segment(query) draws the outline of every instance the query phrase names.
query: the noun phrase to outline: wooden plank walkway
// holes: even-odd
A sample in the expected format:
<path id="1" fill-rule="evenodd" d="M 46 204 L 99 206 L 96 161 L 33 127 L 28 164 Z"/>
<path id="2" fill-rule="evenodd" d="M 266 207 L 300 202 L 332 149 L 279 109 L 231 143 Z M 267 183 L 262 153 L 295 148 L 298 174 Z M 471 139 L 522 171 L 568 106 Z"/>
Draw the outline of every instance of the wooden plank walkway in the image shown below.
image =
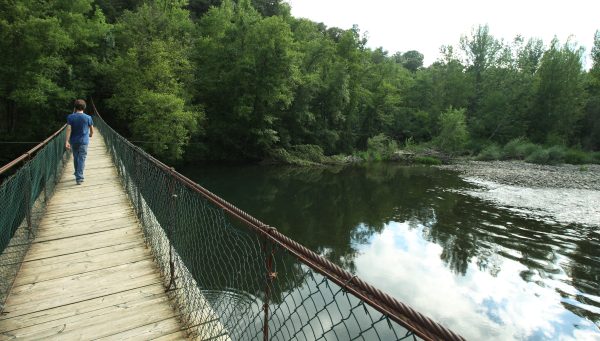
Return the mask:
<path id="1" fill-rule="evenodd" d="M 125 193 L 119 182 L 117 173 L 100 134 L 96 131 L 89 147 L 85 173 L 85 183 L 77 186 L 74 179 L 72 160 L 68 162 L 54 195 L 50 200 L 34 241 L 27 254 L 6 303 L 4 312 L 0 319 L 0 340 L 48 340 L 52 339 L 71 340 L 104 339 L 109 340 L 177 340 L 186 339 L 176 313 L 169 303 L 156 265 L 149 250 L 144 243 L 141 229 Z"/>

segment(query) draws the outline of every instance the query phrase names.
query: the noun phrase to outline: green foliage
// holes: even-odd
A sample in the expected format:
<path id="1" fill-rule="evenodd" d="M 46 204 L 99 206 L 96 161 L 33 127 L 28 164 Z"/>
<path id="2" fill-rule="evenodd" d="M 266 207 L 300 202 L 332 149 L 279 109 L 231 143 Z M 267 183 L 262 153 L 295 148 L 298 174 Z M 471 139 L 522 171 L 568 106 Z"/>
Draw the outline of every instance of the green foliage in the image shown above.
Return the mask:
<path id="1" fill-rule="evenodd" d="M 566 153 L 564 157 L 566 163 L 573 164 L 583 164 L 592 163 L 593 159 L 592 155 L 583 151 L 574 149 L 569 149 Z"/>
<path id="2" fill-rule="evenodd" d="M 289 152 L 293 156 L 303 160 L 306 160 L 317 163 L 322 163 L 325 159 L 323 150 L 320 146 L 316 145 L 297 145 L 293 146 Z"/>
<path id="3" fill-rule="evenodd" d="M 533 141 L 541 143 L 554 143 L 559 139 L 563 141 L 576 141 L 574 126 L 583 115 L 584 96 L 583 85 L 582 62 L 583 49 L 571 44 L 568 40 L 562 48 L 556 38 L 551 42 L 550 48 L 543 55 L 537 74 L 535 105 L 530 113 L 534 115 L 530 119 L 536 123 L 530 126 L 530 135 Z"/>
<path id="4" fill-rule="evenodd" d="M 481 159 L 509 158 L 542 162 L 552 163 L 594 161 L 590 153 L 567 150 L 580 145 L 585 151 L 600 151 L 600 32 L 595 33 L 589 73 L 582 70 L 582 49 L 569 41 L 561 43 L 554 39 L 546 49 L 542 41 L 518 36 L 509 43 L 495 38 L 487 26 L 478 26 L 460 40 L 460 57 L 452 46 L 442 46 L 440 59 L 424 68 L 424 56 L 416 50 L 390 55 L 383 48 L 371 49 L 357 26 L 346 30 L 291 16 L 289 5 L 281 0 L 118 0 L 41 1 L 5 1 L 0 8 L 0 133 L 8 139 L 40 139 L 61 124 L 73 98 L 93 95 L 106 109 L 107 118 L 129 138 L 147 141 L 145 147 L 158 156 L 173 160 L 185 156 L 190 159 L 244 159 L 257 160 L 276 155 L 321 163 L 323 154 L 353 154 L 371 160 L 388 159 L 396 147 L 395 141 L 410 141 L 406 149 L 422 150 L 424 145 L 434 145 L 448 154 L 477 153 Z M 535 143 L 555 146 L 543 152 Z"/>
<path id="5" fill-rule="evenodd" d="M 127 12 L 120 18 L 116 28 L 116 38 L 120 51 L 110 64 L 106 65 L 108 80 L 112 85 L 112 95 L 107 102 L 117 118 L 127 124 L 134 140 L 142 140 L 146 149 L 160 157 L 172 161 L 180 159 L 191 136 L 198 131 L 198 123 L 203 117 L 203 112 L 189 102 L 191 95 L 188 89 L 192 80 L 190 76 L 192 70 L 189 58 L 192 25 L 187 12 L 174 3 L 156 2 L 140 6 L 136 12 Z"/>
<path id="6" fill-rule="evenodd" d="M 393 153 L 398 150 L 398 146 L 396 142 L 384 134 L 380 134 L 375 136 L 368 139 L 367 144 L 367 150 L 369 159 L 379 161 L 384 160 L 388 160 L 392 157 Z"/>
<path id="7" fill-rule="evenodd" d="M 543 164 L 547 164 L 549 161 L 549 155 L 548 151 L 539 146 L 537 146 L 537 148 L 531 151 L 531 152 L 525 159 L 526 162 L 530 163 Z"/>
<path id="8" fill-rule="evenodd" d="M 442 164 L 441 160 L 440 160 L 437 158 L 429 156 L 417 156 L 414 160 L 414 162 L 418 164 L 431 165 L 440 165 Z"/>
<path id="9" fill-rule="evenodd" d="M 293 98 L 292 90 L 297 74 L 290 27 L 280 16 L 263 18 L 252 7 L 248 0 L 240 0 L 237 5 L 228 0 L 225 0 L 219 8 L 212 8 L 200 21 L 200 38 L 195 47 L 195 69 L 198 76 L 195 80 L 196 100 L 205 105 L 208 120 L 207 135 L 208 143 L 214 147 L 214 157 L 220 158 L 224 155 L 233 155 L 246 158 L 260 158 L 278 145 L 280 138 L 277 126 L 285 109 L 289 107 Z"/>
<path id="10" fill-rule="evenodd" d="M 91 0 L 75 0 L 67 3 L 60 1 L 35 2 L 31 1 L 3 1 L 0 5 L 0 81 L 0 134 L 6 139 L 41 140 L 62 124 L 74 98 L 83 97 L 90 93 L 94 87 L 94 79 L 98 74 L 97 66 L 101 57 L 105 55 L 104 42 L 109 33 L 109 26 L 105 22 L 102 12 L 93 8 Z"/>
<path id="11" fill-rule="evenodd" d="M 503 153 L 505 158 L 510 159 L 516 159 L 523 160 L 532 153 L 540 147 L 535 144 L 530 142 L 525 138 L 520 137 L 512 140 L 506 144 L 503 148 Z"/>
<path id="12" fill-rule="evenodd" d="M 494 160 L 498 160 L 502 159 L 503 155 L 502 150 L 499 146 L 495 144 L 491 144 L 486 147 L 478 154 L 477 159 L 477 160 L 488 161 Z"/>
<path id="13" fill-rule="evenodd" d="M 183 153 L 183 148 L 189 140 L 191 132 L 195 131 L 197 127 L 199 116 L 199 112 L 186 110 L 184 100 L 173 94 L 158 93 L 146 90 L 138 95 L 136 104 L 130 109 L 137 114 L 131 126 L 134 138 L 138 138 L 150 142 L 147 144 L 143 144 L 145 149 L 150 152 L 163 157 L 172 162 L 180 158 Z"/>
<path id="14" fill-rule="evenodd" d="M 464 149 L 469 140 L 469 134 L 466 127 L 465 116 L 466 109 L 456 109 L 450 108 L 440 115 L 440 132 L 435 140 L 438 147 L 442 150 L 450 154 L 456 155 L 464 151 Z"/>
<path id="15" fill-rule="evenodd" d="M 556 145 L 547 149 L 548 155 L 548 163 L 555 164 L 559 164 L 564 162 L 567 151 L 568 152 L 567 148 L 561 145 Z"/>

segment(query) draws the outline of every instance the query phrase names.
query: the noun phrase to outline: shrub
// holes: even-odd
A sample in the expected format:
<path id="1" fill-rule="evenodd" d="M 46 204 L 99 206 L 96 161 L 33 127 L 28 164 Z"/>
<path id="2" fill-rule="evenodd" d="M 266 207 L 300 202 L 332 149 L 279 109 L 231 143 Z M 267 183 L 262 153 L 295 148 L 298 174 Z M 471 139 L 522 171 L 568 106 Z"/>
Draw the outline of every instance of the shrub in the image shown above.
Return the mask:
<path id="1" fill-rule="evenodd" d="M 595 164 L 600 164 L 600 152 L 593 152 L 591 156 L 592 160 L 592 162 L 597 163 Z"/>
<path id="2" fill-rule="evenodd" d="M 450 154 L 456 154 L 462 152 L 469 141 L 469 136 L 466 125 L 465 109 L 456 109 L 450 108 L 440 115 L 440 133 L 435 139 L 436 145 L 442 150 Z"/>
<path id="3" fill-rule="evenodd" d="M 478 155 L 476 159 L 479 160 L 485 161 L 498 160 L 502 158 L 502 151 L 498 145 L 494 144 L 490 145 L 489 145 L 482 150 Z"/>
<path id="4" fill-rule="evenodd" d="M 300 159 L 314 162 L 319 163 L 323 162 L 325 158 L 323 150 L 320 146 L 307 144 L 305 145 L 295 145 L 290 148 L 290 154 Z"/>
<path id="5" fill-rule="evenodd" d="M 563 146 L 559 145 L 554 145 L 556 146 L 553 146 L 547 150 L 548 154 L 548 162 L 552 164 L 554 164 L 563 163 L 567 152 L 567 148 Z"/>
<path id="6" fill-rule="evenodd" d="M 530 163 L 543 164 L 547 164 L 549 160 L 549 152 L 541 147 L 536 145 L 537 147 L 539 147 L 534 150 L 526 157 L 525 161 Z"/>
<path id="7" fill-rule="evenodd" d="M 569 149 L 566 153 L 564 159 L 566 163 L 573 164 L 580 164 L 591 163 L 592 161 L 592 155 L 587 153 L 580 150 L 573 149 Z"/>
<path id="8" fill-rule="evenodd" d="M 514 139 L 510 141 L 504 146 L 503 151 L 504 157 L 507 159 L 523 159 L 527 157 L 532 152 L 536 145 L 530 142 L 524 138 L 520 137 Z"/>
<path id="9" fill-rule="evenodd" d="M 430 165 L 440 165 L 442 164 L 441 160 L 440 160 L 437 158 L 429 156 L 419 156 L 414 159 L 415 163 L 419 164 Z"/>
<path id="10" fill-rule="evenodd" d="M 382 133 L 373 137 L 372 137 L 367 140 L 367 151 L 370 159 L 379 160 L 389 160 L 393 154 L 398 148 L 397 142 Z"/>

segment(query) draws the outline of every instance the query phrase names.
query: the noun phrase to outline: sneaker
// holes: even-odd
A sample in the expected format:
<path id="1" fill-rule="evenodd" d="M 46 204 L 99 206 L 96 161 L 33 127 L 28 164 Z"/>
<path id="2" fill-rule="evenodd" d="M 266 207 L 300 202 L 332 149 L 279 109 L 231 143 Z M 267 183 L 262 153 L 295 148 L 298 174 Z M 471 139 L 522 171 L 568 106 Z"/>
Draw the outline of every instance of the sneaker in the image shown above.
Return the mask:
<path id="1" fill-rule="evenodd" d="M 81 185 L 82 183 L 82 181 L 76 181 L 77 186 L 78 185 Z"/>

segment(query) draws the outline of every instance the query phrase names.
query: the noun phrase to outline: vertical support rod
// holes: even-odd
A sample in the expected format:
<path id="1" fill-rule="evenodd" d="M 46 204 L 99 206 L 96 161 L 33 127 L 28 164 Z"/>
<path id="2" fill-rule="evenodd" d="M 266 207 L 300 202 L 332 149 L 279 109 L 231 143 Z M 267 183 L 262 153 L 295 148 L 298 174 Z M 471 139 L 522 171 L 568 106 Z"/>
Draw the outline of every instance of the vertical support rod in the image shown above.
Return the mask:
<path id="1" fill-rule="evenodd" d="M 136 200 L 137 202 L 136 207 L 137 205 L 138 215 L 141 222 L 143 219 L 143 210 L 141 198 L 141 185 L 142 183 L 140 167 L 140 161 L 138 153 L 134 150 L 135 170 L 135 174 L 137 182 L 136 188 L 137 196 Z"/>
<path id="2" fill-rule="evenodd" d="M 48 168 L 48 162 L 45 162 L 44 165 L 43 187 L 44 195 L 44 205 L 46 205 L 48 201 L 48 193 L 47 186 L 49 176 L 47 166 Z M 54 143 L 50 143 L 46 148 L 49 149 L 53 149 L 54 147 Z M 53 155 L 49 152 L 46 153 L 51 155 Z"/>
<path id="3" fill-rule="evenodd" d="M 26 186 L 24 196 L 25 194 L 26 215 L 27 229 L 30 237 L 34 237 L 33 230 L 31 215 L 31 201 L 32 185 L 31 166 L 30 162 L 31 158 L 31 154 L 27 153 L 27 158 L 25 164 L 27 171 L 26 182 Z"/>
<path id="4" fill-rule="evenodd" d="M 170 225 L 167 230 L 167 234 L 169 245 L 169 258 L 170 276 L 170 280 L 166 290 L 170 290 L 173 286 L 176 290 L 175 275 L 175 268 L 173 254 L 173 239 L 176 226 L 177 222 L 177 196 L 175 192 L 175 178 L 173 175 L 174 169 L 175 168 L 171 167 L 168 174 L 170 176 L 169 180 L 170 208 Z"/>
<path id="5" fill-rule="evenodd" d="M 265 261 L 266 270 L 267 270 L 265 281 L 265 301 L 263 307 L 264 312 L 263 335 L 263 341 L 269 341 L 269 304 L 271 292 L 271 284 L 274 277 L 274 274 L 272 270 L 273 254 L 273 247 L 270 242 L 269 243 L 266 238 L 263 241 L 263 250 L 265 253 L 266 258 Z"/>

